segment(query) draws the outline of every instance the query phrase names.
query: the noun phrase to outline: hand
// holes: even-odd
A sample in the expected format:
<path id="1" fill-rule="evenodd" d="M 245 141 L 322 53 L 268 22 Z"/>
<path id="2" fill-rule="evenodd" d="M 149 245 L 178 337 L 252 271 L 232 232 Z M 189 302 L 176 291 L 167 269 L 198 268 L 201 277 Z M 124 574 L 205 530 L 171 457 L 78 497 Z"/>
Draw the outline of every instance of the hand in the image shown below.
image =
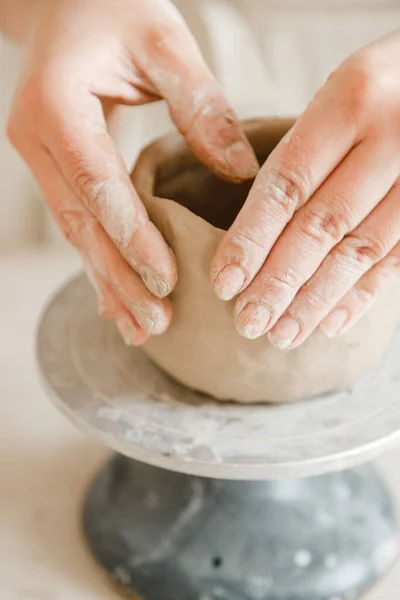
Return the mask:
<path id="1" fill-rule="evenodd" d="M 67 238 L 81 253 L 91 279 L 99 294 L 100 313 L 114 319 L 128 344 L 141 344 L 152 334 L 159 334 L 167 328 L 171 317 L 170 303 L 166 298 L 173 288 L 177 277 L 174 257 L 160 234 L 151 222 L 130 181 L 129 175 L 107 129 L 107 118 L 118 104 L 137 105 L 164 98 L 167 102 L 173 121 L 186 138 L 197 157 L 218 174 L 229 179 L 241 180 L 253 177 L 258 169 L 258 164 L 233 112 L 202 58 L 199 49 L 180 15 L 169 0 L 51 0 L 42 2 L 28 49 L 26 64 L 9 123 L 9 137 L 34 172 L 57 222 Z"/>
<path id="2" fill-rule="evenodd" d="M 400 34 L 395 34 L 357 52 L 334 72 L 290 131 L 268 158 L 259 173 L 243 208 L 217 250 L 212 267 L 212 279 L 216 293 L 221 299 L 229 300 L 239 293 L 235 307 L 235 320 L 238 331 L 247 338 L 256 338 L 268 332 L 270 341 L 279 348 L 298 347 L 318 325 L 329 338 L 345 332 L 364 314 L 381 291 L 400 273 L 400 70 L 398 58 L 400 54 Z"/>

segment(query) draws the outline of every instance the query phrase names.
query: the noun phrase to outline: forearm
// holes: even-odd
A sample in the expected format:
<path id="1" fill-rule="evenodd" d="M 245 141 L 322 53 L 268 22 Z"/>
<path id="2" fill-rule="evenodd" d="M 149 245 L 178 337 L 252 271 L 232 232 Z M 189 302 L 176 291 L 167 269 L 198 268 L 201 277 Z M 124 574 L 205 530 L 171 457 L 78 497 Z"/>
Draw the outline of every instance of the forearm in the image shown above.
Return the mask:
<path id="1" fill-rule="evenodd" d="M 29 35 L 32 23 L 33 23 L 38 6 L 43 0 L 0 0 L 0 30 L 20 43 L 24 43 Z"/>

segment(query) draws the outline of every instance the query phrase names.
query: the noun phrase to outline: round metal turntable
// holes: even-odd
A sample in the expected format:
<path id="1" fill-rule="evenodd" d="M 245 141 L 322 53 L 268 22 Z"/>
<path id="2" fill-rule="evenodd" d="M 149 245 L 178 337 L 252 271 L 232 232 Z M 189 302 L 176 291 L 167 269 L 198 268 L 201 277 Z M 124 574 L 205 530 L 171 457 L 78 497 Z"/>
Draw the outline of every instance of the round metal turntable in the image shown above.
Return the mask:
<path id="1" fill-rule="evenodd" d="M 64 413 L 86 432 L 119 453 L 96 478 L 86 500 L 84 515 L 85 534 L 96 558 L 122 586 L 148 600 L 334 600 L 355 598 L 383 575 L 398 556 L 399 542 L 395 512 L 383 482 L 369 466 L 359 467 L 395 443 L 400 436 L 400 384 L 396 358 L 400 349 L 400 334 L 396 338 L 383 368 L 345 391 L 288 405 L 276 406 L 222 404 L 182 386 L 157 368 L 140 350 L 126 347 L 112 324 L 97 317 L 95 296 L 84 276 L 78 276 L 50 301 L 39 326 L 37 351 L 41 375 L 48 392 Z"/>

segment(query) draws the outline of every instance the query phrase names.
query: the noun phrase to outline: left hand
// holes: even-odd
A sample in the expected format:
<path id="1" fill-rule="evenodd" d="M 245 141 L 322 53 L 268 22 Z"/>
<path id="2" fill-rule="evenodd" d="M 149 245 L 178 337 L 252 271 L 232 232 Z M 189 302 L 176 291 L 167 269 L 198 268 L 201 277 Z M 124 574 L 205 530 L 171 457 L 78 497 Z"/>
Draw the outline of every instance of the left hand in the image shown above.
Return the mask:
<path id="1" fill-rule="evenodd" d="M 400 271 L 400 33 L 387 37 L 355 53 L 332 74 L 291 130 L 270 155 L 257 176 L 248 198 L 234 223 L 223 239 L 213 260 L 211 277 L 216 294 L 223 300 L 230 300 L 239 293 L 235 307 L 236 329 L 247 338 L 256 338 L 268 332 L 270 341 L 279 348 L 297 348 L 318 326 L 325 335 L 332 337 L 347 331 L 368 309 L 379 294 Z"/>
<path id="2" fill-rule="evenodd" d="M 57 223 L 66 237 L 81 254 L 89 278 L 98 294 L 98 307 L 101 315 L 113 319 L 128 345 L 141 345 L 152 335 L 163 333 L 171 321 L 171 307 L 168 297 L 176 284 L 177 272 L 175 258 L 164 239 L 151 221 L 130 179 L 124 162 L 110 134 L 108 124 L 120 104 L 135 106 L 161 99 L 166 101 L 172 119 L 197 157 L 213 171 L 229 180 L 247 180 L 257 173 L 259 165 L 234 113 L 213 75 L 207 66 L 187 25 L 171 0 L 38 0 L 35 14 L 26 19 L 24 27 L 28 43 L 25 65 L 14 102 L 8 126 L 9 138 L 33 171 Z M 7 0 L 7 8 L 13 8 L 15 24 L 19 13 L 15 8 L 33 0 Z M 1 7 L 5 0 L 0 0 L 0 26 L 3 22 Z"/>

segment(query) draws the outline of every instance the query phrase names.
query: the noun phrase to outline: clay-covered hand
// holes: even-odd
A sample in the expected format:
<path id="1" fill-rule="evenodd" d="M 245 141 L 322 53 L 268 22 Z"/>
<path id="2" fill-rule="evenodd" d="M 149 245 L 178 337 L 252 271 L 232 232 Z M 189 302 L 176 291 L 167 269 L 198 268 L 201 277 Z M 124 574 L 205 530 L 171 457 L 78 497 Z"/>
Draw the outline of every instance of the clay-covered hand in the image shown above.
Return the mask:
<path id="1" fill-rule="evenodd" d="M 239 332 L 247 338 L 256 338 L 268 332 L 270 341 L 279 348 L 298 347 L 318 326 L 325 335 L 332 337 L 348 330 L 367 310 L 379 294 L 400 273 L 400 84 L 400 34 L 395 34 L 359 51 L 348 59 L 333 73 L 296 123 L 268 158 L 258 174 L 244 207 L 221 243 L 214 258 L 211 275 L 217 295 L 226 301 L 239 294 L 235 304 L 235 323 Z"/>
<path id="2" fill-rule="evenodd" d="M 114 319 L 128 344 L 142 344 L 149 335 L 163 332 L 169 324 L 171 312 L 167 297 L 173 288 L 177 278 L 175 259 L 160 234 L 150 221 L 132 185 L 124 163 L 111 138 L 107 126 L 107 118 L 118 104 L 137 105 L 163 98 L 167 101 L 173 121 L 186 138 L 198 158 L 224 178 L 240 180 L 254 177 L 258 164 L 233 112 L 205 63 L 191 34 L 179 13 L 169 0 L 42 0 L 28 47 L 26 64 L 15 100 L 8 128 L 10 139 L 34 172 L 57 222 L 68 239 L 81 253 L 92 281 L 99 294 L 101 314 Z"/>

